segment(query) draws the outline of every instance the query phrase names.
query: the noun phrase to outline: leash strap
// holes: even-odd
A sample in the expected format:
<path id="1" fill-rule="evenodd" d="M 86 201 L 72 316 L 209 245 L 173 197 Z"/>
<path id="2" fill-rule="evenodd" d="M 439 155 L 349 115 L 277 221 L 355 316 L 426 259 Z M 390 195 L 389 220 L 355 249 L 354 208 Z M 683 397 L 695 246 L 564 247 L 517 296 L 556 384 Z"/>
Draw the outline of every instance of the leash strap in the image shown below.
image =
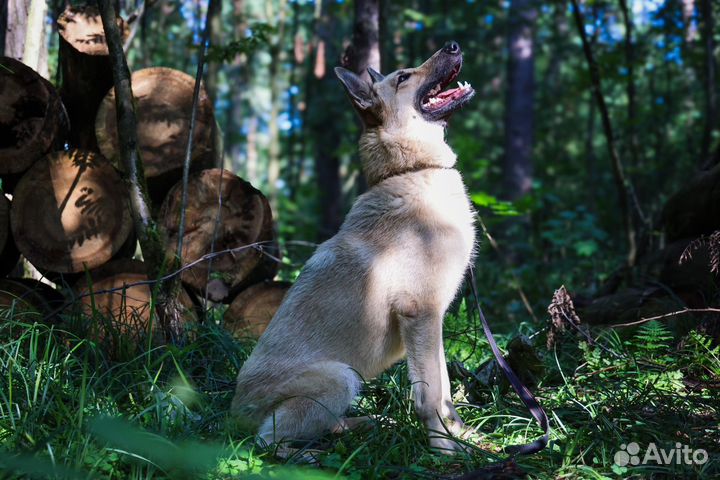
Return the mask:
<path id="1" fill-rule="evenodd" d="M 529 410 L 540 426 L 544 430 L 544 435 L 531 443 L 522 445 L 514 445 L 506 447 L 505 451 L 513 456 L 518 455 L 528 455 L 536 453 L 544 449 L 548 442 L 550 428 L 548 418 L 542 407 L 531 392 L 519 379 L 507 362 L 500 351 L 494 338 L 480 305 L 473 266 L 470 266 L 471 288 L 485 335 L 489 343 L 496 360 L 515 391 L 523 403 Z"/>

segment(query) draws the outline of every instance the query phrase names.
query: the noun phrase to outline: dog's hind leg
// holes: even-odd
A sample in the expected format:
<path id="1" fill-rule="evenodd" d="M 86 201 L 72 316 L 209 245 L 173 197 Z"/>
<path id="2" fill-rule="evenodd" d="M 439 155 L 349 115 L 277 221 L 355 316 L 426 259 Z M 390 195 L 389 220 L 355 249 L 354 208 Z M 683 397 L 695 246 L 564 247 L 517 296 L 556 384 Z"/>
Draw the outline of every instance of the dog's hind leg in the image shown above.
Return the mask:
<path id="1" fill-rule="evenodd" d="M 267 444 L 277 443 L 288 440 L 309 440 L 333 430 L 342 420 L 343 415 L 359 391 L 360 383 L 358 375 L 346 363 L 327 361 L 317 363 L 308 367 L 282 386 L 284 399 L 280 402 L 272 413 L 263 420 L 257 435 Z"/>

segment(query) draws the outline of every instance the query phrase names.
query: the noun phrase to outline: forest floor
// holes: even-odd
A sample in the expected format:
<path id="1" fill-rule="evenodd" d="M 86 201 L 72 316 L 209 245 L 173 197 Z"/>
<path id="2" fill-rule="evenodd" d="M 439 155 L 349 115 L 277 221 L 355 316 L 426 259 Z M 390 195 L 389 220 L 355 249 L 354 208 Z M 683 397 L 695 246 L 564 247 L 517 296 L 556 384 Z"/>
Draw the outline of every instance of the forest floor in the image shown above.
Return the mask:
<path id="1" fill-rule="evenodd" d="M 518 458 L 515 464 L 503 463 L 502 446 L 534 440 L 541 433 L 515 394 L 500 381 L 491 386 L 455 379 L 453 386 L 462 417 L 479 432 L 480 440 L 466 455 L 445 456 L 428 450 L 425 432 L 414 415 L 405 363 L 398 364 L 379 378 L 368 382 L 353 408 L 355 414 L 380 414 L 395 421 L 381 421 L 370 429 L 327 438 L 316 452 L 303 452 L 286 460 L 277 460 L 270 451 L 256 446 L 243 423 L 228 416 L 236 373 L 254 344 L 238 342 L 218 326 L 199 326 L 192 341 L 183 347 L 164 346 L 118 361 L 108 359 L 106 348 L 6 311 L 0 323 L 0 466 L 4 478 L 339 478 L 447 478 L 484 468 L 475 478 L 495 478 L 501 472 L 523 472 L 534 478 L 708 478 L 720 475 L 720 349 L 700 334 L 690 333 L 679 343 L 661 323 L 649 323 L 621 338 L 613 329 L 594 333 L 598 340 L 592 347 L 578 337 L 566 337 L 551 350 L 544 349 L 545 335 L 536 335 L 543 364 L 534 371 L 539 381 L 536 393 L 549 414 L 553 430 L 548 448 L 534 456 Z M 446 320 L 447 361 L 461 362 L 466 370 L 478 372 L 491 353 L 476 324 L 462 309 Z M 653 443 L 659 455 L 680 454 L 666 460 L 650 455 Z M 693 450 L 689 462 L 679 459 L 685 446 Z M 510 337 L 499 335 L 498 344 L 505 345 Z M 614 460 L 634 462 L 624 467 Z"/>

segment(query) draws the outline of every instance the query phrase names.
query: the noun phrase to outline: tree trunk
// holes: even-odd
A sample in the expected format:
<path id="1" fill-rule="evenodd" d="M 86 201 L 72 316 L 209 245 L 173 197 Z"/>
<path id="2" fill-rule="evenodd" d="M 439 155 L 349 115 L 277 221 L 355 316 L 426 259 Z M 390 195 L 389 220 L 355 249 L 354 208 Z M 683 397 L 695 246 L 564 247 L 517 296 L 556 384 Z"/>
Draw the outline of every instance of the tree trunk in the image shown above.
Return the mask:
<path id="1" fill-rule="evenodd" d="M 0 18 L 4 24 L 0 24 L 0 35 L 2 35 L 3 45 L 2 51 L 4 56 L 18 60 L 22 60 L 25 42 L 28 14 L 30 7 L 30 0 L 3 0 L 0 4 L 2 7 L 0 14 Z"/>
<path id="2" fill-rule="evenodd" d="M 343 61 L 343 65 L 357 74 L 367 82 L 371 81 L 367 70 L 368 66 L 379 72 L 381 60 L 380 51 L 380 0 L 357 0 L 354 4 L 354 21 L 352 39 L 345 51 Z"/>
<path id="3" fill-rule="evenodd" d="M 268 6 L 268 18 L 276 19 L 277 32 L 270 46 L 270 54 L 271 58 L 269 75 L 271 98 L 271 106 L 269 126 L 268 171 L 268 195 L 271 206 L 274 212 L 278 212 L 278 196 L 277 187 L 280 171 L 280 134 L 278 120 L 281 108 L 283 83 L 280 73 L 280 68 L 285 62 L 286 53 L 284 44 L 285 38 L 287 0 L 280 0 L 276 11 Z M 275 2 L 265 2 L 269 6 Z"/>
<path id="4" fill-rule="evenodd" d="M 59 34 L 59 60 L 62 79 L 60 93 L 69 115 L 71 126 L 69 141 L 71 146 L 97 151 L 98 146 L 96 138 L 95 121 L 100 103 L 113 85 L 112 69 L 103 27 L 97 6 L 84 6 L 76 7 L 68 6 L 59 17 L 57 21 Z M 116 21 L 124 41 L 128 34 L 128 29 L 124 21 L 117 16 Z"/>
<path id="5" fill-rule="evenodd" d="M 47 13 L 47 0 L 31 0 L 26 27 L 24 48 L 23 51 L 23 63 L 37 71 L 44 78 L 48 78 L 48 70 L 47 59 L 48 55 L 45 31 L 45 17 Z"/>
<path id="6" fill-rule="evenodd" d="M 345 51 L 342 64 L 368 82 L 372 81 L 367 71 L 368 66 L 379 72 L 381 68 L 380 37 L 380 0 L 357 0 L 354 5 L 354 21 L 352 39 Z M 364 192 L 367 188 L 365 176 L 361 174 L 358 178 L 357 187 L 358 193 Z M 359 159 L 356 153 L 356 162 L 359 166 Z"/>
<path id="7" fill-rule="evenodd" d="M 229 116 L 228 126 L 225 137 L 226 150 L 229 154 L 233 171 L 242 172 L 244 166 L 240 164 L 239 160 L 242 156 L 243 139 L 240 133 L 243 128 L 244 101 L 248 83 L 247 58 L 246 54 L 240 54 L 233 59 L 232 64 L 228 71 L 228 81 L 231 85 Z M 234 26 L 233 35 L 235 39 L 242 38 L 246 35 L 247 25 L 245 18 L 245 0 L 233 0 L 233 20 Z M 245 175 L 252 184 L 257 179 L 250 176 L 245 168 Z"/>
<path id="8" fill-rule="evenodd" d="M 138 146 L 151 198 L 156 205 L 160 204 L 169 190 L 181 177 L 187 143 L 194 84 L 194 78 L 182 72 L 167 68 L 158 67 L 140 70 L 132 74 L 132 86 L 139 126 L 138 131 Z M 213 134 L 215 126 L 214 114 L 210 99 L 204 89 L 200 93 L 196 123 L 193 139 L 192 161 L 191 168 L 195 171 L 214 166 L 215 146 Z M 120 158 L 120 141 L 117 134 L 115 91 L 110 91 L 102 102 L 98 111 L 95 127 L 99 148 L 107 158 L 113 161 L 118 167 L 123 168 Z"/>
<path id="9" fill-rule="evenodd" d="M 332 236 L 338 231 L 343 219 L 343 204 L 341 190 L 339 149 L 341 141 L 341 133 L 338 128 L 338 122 L 331 119 L 341 118 L 343 109 L 350 108 L 343 97 L 341 89 L 335 76 L 329 73 L 327 62 L 334 63 L 339 57 L 336 41 L 336 16 L 331 13 L 327 2 L 323 2 L 321 15 L 317 22 L 317 43 L 314 74 L 311 78 L 309 95 L 312 99 L 312 107 L 308 113 L 308 131 L 315 132 L 315 163 L 317 184 L 320 197 L 321 221 L 318 234 L 321 241 Z"/>
<path id="10" fill-rule="evenodd" d="M 238 295 L 229 306 L 224 315 L 224 327 L 232 333 L 235 338 L 259 338 L 265 330 L 277 311 L 291 285 L 286 282 L 264 282 L 252 286 Z"/>
<path id="11" fill-rule="evenodd" d="M 23 176 L 15 190 L 11 214 L 11 224 L 14 239 L 20 251 L 38 269 L 51 272 L 74 273 L 97 267 L 111 259 L 121 248 L 130 237 L 132 229 L 131 217 L 127 203 L 127 191 L 118 174 L 109 162 L 98 154 L 88 151 L 73 150 L 51 154 L 39 161 Z"/>
<path id="12" fill-rule="evenodd" d="M 214 0 L 213 11 L 208 12 L 209 16 L 208 20 L 211 24 L 210 45 L 217 46 L 222 45 L 223 38 L 222 5 L 222 0 Z M 205 83 L 207 92 L 210 99 L 211 105 L 215 106 L 218 93 L 218 79 L 220 68 L 222 64 L 220 61 L 207 62 L 207 68 L 205 76 Z"/>
<path id="13" fill-rule="evenodd" d="M 65 109 L 55 88 L 36 72 L 19 61 L 8 57 L 0 57 L 0 133 L 0 175 L 3 179 L 3 190 L 8 192 L 14 183 L 18 180 L 18 176 L 49 151 L 62 148 L 68 128 L 68 121 Z"/>
<path id="14" fill-rule="evenodd" d="M 214 275 L 210 276 L 208 262 L 202 262 L 184 271 L 181 276 L 184 283 L 203 295 L 207 288 L 208 298 L 214 301 L 226 301 L 246 286 L 272 277 L 277 273 L 278 262 L 251 246 L 258 243 L 265 251 L 277 259 L 278 251 L 273 232 L 272 216 L 269 205 L 263 194 L 247 182 L 225 170 L 209 169 L 191 176 L 188 185 L 188 195 L 189 201 L 186 213 L 187 226 L 183 241 L 182 261 L 184 267 L 213 251 L 240 248 L 231 254 L 223 254 L 213 260 L 212 268 Z M 160 221 L 168 233 L 168 257 L 176 254 L 181 190 L 181 184 L 177 184 L 167 196 L 160 213 Z M 215 239 L 218 208 L 221 208 L 219 233 Z M 222 206 L 218 206 L 218 191 L 220 187 Z M 243 249 L 239 247 L 252 245 Z"/>
<path id="15" fill-rule="evenodd" d="M 533 167 L 532 163 L 534 90 L 534 57 L 533 32 L 535 20 L 537 15 L 533 0 L 511 0 L 509 11 L 510 28 L 508 38 L 508 81 L 506 101 L 505 130 L 505 156 L 503 166 L 503 175 L 504 197 L 514 200 L 528 193 L 532 189 Z"/>

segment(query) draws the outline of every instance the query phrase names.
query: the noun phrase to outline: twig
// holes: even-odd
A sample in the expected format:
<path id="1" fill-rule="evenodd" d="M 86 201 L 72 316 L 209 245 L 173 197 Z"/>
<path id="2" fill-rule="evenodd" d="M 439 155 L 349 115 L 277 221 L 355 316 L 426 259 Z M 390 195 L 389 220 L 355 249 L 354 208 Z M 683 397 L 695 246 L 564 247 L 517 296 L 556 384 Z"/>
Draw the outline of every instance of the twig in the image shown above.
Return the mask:
<path id="1" fill-rule="evenodd" d="M 146 3 L 150 0 L 144 0 L 137 9 L 131 16 L 128 20 L 128 23 L 132 22 L 132 25 L 130 29 L 130 33 L 124 43 L 123 48 L 124 52 L 126 55 L 136 35 L 143 16 L 147 7 Z"/>
<path id="2" fill-rule="evenodd" d="M 158 229 L 150 213 L 146 182 L 142 164 L 138 151 L 137 121 L 134 108 L 130 73 L 122 47 L 122 41 L 116 20 L 117 16 L 111 0 L 98 0 L 99 7 L 109 52 L 114 82 L 120 157 L 130 192 L 130 199 L 133 221 L 143 255 L 149 267 L 149 275 L 154 277 L 160 274 L 164 259 L 164 250 L 161 239 L 156 233 Z"/>
<path id="3" fill-rule="evenodd" d="M 628 251 L 627 262 L 628 266 L 633 266 L 636 261 L 637 252 L 636 235 L 634 224 L 628 203 L 630 196 L 630 183 L 626 176 L 615 144 L 613 131 L 606 103 L 601 88 L 600 70 L 596 62 L 586 34 L 584 20 L 580 9 L 578 0 L 571 0 L 576 26 L 581 39 L 585 56 L 589 71 L 592 88 L 600 113 L 609 156 L 611 160 L 612 170 L 618 195 L 618 199 L 628 243 Z"/>
<path id="4" fill-rule="evenodd" d="M 639 320 L 633 322 L 611 325 L 612 328 L 616 328 L 623 327 L 633 326 L 646 323 L 652 321 L 680 315 L 690 313 L 720 313 L 720 308 L 687 308 L 685 309 L 668 313 L 652 317 L 643 318 Z"/>
<path id="5" fill-rule="evenodd" d="M 179 263 L 182 264 L 182 253 L 183 239 L 185 231 L 185 221 L 188 196 L 188 185 L 189 173 L 193 144 L 193 139 L 196 123 L 197 111 L 202 77 L 205 63 L 205 59 L 211 32 L 211 25 L 210 18 L 216 4 L 216 0 L 209 0 L 205 21 L 205 27 L 198 56 L 198 62 L 195 80 L 192 103 L 187 143 L 183 165 L 182 190 L 177 247 L 176 255 Z"/>
<path id="6" fill-rule="evenodd" d="M 172 272 L 165 275 L 159 278 L 146 280 L 130 283 L 126 283 L 121 286 L 103 290 L 94 291 L 84 294 L 74 296 L 72 300 L 65 303 L 46 315 L 44 318 L 46 320 L 56 315 L 75 303 L 78 300 L 89 296 L 113 293 L 119 291 L 124 290 L 130 287 L 148 285 L 155 285 L 177 277 L 185 271 L 205 261 L 209 261 L 222 255 L 229 254 L 233 254 L 240 251 L 252 248 L 258 251 L 263 255 L 277 262 L 282 262 L 280 259 L 266 252 L 263 247 L 271 242 L 267 241 L 263 241 L 223 250 L 206 254 L 193 261 L 182 266 Z"/>

